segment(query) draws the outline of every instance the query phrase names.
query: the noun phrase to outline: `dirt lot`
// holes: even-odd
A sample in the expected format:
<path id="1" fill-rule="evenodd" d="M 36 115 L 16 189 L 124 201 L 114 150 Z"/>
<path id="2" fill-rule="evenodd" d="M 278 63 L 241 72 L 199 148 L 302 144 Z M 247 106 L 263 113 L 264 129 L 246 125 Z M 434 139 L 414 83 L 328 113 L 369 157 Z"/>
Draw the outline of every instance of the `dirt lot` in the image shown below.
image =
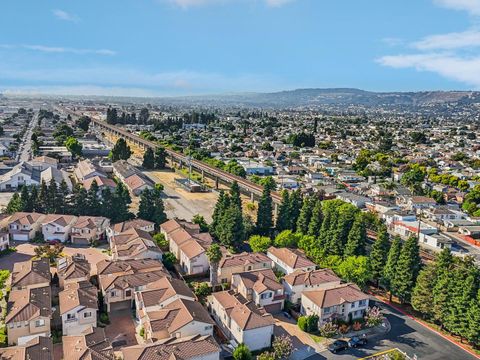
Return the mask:
<path id="1" fill-rule="evenodd" d="M 215 191 L 204 193 L 190 193 L 175 183 L 175 178 L 181 177 L 180 175 L 170 171 L 147 171 L 144 173 L 156 183 L 161 183 L 164 187 L 165 198 L 164 200 L 167 216 L 170 218 L 177 217 L 183 219 L 190 220 L 196 214 L 202 214 L 209 223 L 211 220 L 211 216 L 213 212 L 218 195 Z"/>

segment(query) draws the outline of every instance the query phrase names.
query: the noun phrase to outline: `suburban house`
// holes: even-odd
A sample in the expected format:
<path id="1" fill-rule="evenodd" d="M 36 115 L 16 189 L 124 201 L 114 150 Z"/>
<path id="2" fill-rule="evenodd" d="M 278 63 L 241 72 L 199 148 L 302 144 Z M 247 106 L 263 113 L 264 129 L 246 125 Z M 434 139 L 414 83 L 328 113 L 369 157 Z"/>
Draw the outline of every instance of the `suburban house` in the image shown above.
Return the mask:
<path id="1" fill-rule="evenodd" d="M 174 338 L 160 340 L 150 344 L 138 345 L 122 348 L 123 360 L 170 360 L 174 359 L 191 360 L 219 360 L 221 348 L 211 335 L 203 336 L 199 335 L 195 335 L 190 337 Z"/>
<path id="2" fill-rule="evenodd" d="M 89 328 L 97 326 L 97 313 L 98 307 L 97 288 L 87 281 L 81 281 L 77 283 L 70 283 L 66 284 L 64 290 L 59 293 L 59 305 L 62 322 L 63 335 L 79 335 Z"/>
<path id="3" fill-rule="evenodd" d="M 47 156 L 38 156 L 27 162 L 25 164 L 33 170 L 42 171 L 52 168 L 57 169 L 58 167 L 58 160 L 54 158 Z"/>
<path id="4" fill-rule="evenodd" d="M 155 225 L 153 222 L 141 219 L 133 219 L 124 222 L 118 223 L 111 225 L 107 228 L 107 235 L 110 240 L 111 236 L 117 235 L 128 230 L 132 228 L 142 230 L 146 232 L 151 233 L 155 231 Z"/>
<path id="5" fill-rule="evenodd" d="M 140 174 L 135 174 L 128 177 L 124 180 L 124 182 L 126 186 L 132 194 L 136 196 L 140 196 L 142 192 L 146 189 L 153 189 L 154 185 L 154 183 L 150 180 L 144 176 Z"/>
<path id="6" fill-rule="evenodd" d="M 91 327 L 81 334 L 79 335 L 75 335 L 63 336 L 62 341 L 64 359 L 66 354 L 75 354 L 74 360 L 115 360 L 114 352 L 110 340 L 106 337 L 104 329 L 99 327 Z"/>
<path id="7" fill-rule="evenodd" d="M 320 269 L 310 271 L 298 270 L 285 276 L 282 280 L 283 286 L 284 287 L 287 300 L 294 304 L 300 304 L 302 292 L 329 288 L 341 285 L 341 279 L 330 269 Z"/>
<path id="8" fill-rule="evenodd" d="M 132 308 L 132 304 L 135 299 L 135 291 L 142 291 L 149 283 L 153 283 L 163 278 L 171 276 L 166 271 L 161 261 L 153 259 L 140 259 L 136 260 L 121 260 L 117 261 L 103 260 L 97 263 L 96 267 L 99 280 L 99 286 L 103 296 L 108 312 Z"/>
<path id="9" fill-rule="evenodd" d="M 263 269 L 259 270 L 254 270 L 246 272 L 233 274 L 231 286 L 233 290 L 241 295 L 246 299 L 253 302 L 256 306 L 264 308 L 266 312 L 273 313 L 280 312 L 283 308 L 285 296 L 284 295 L 284 288 L 278 281 L 272 269 Z"/>
<path id="10" fill-rule="evenodd" d="M 451 249 L 453 242 L 454 241 L 445 235 L 441 234 L 428 234 L 420 233 L 418 242 L 420 246 L 430 248 L 436 251 L 440 251 L 446 248 Z"/>
<path id="11" fill-rule="evenodd" d="M 45 241 L 56 240 L 63 242 L 67 241 L 69 239 L 73 225 L 77 221 L 77 217 L 72 215 L 65 215 L 49 214 L 44 217 L 42 221 L 42 233 Z"/>
<path id="12" fill-rule="evenodd" d="M 142 259 L 162 259 L 162 252 L 154 241 L 152 237 L 148 232 L 134 228 L 131 228 L 123 232 L 110 238 L 110 245 L 113 260 Z"/>
<path id="13" fill-rule="evenodd" d="M 160 225 L 160 230 L 169 243 L 169 249 L 177 258 L 183 271 L 188 275 L 206 273 L 209 268 L 209 263 L 206 251 L 212 242 L 212 236 L 208 233 L 200 233 L 199 225 L 175 220 L 170 220 Z"/>
<path id="14" fill-rule="evenodd" d="M 40 175 L 40 183 L 44 182 L 49 185 L 52 180 L 58 185 L 59 185 L 63 182 L 65 182 L 67 189 L 71 192 L 73 187 L 69 175 L 66 171 L 57 169 L 58 168 L 50 167 L 41 172 Z"/>
<path id="15" fill-rule="evenodd" d="M 74 170 L 74 173 L 76 178 L 78 182 L 82 183 L 87 179 L 99 176 L 100 177 L 106 177 L 106 174 L 102 171 L 98 169 L 97 168 L 90 160 L 86 159 L 86 160 L 79 161 Z"/>
<path id="16" fill-rule="evenodd" d="M 145 339 L 154 341 L 167 338 L 177 338 L 188 337 L 196 335 L 213 335 L 213 328 L 214 322 L 207 311 L 200 302 L 182 299 L 177 299 L 159 310 L 151 311 L 146 311 L 141 321 L 145 331 Z"/>
<path id="17" fill-rule="evenodd" d="M 6 215 L 0 215 L 0 251 L 2 251 L 8 249 L 9 245 L 10 236 L 8 231 L 8 227 L 10 219 L 10 215 L 4 214 Z"/>
<path id="18" fill-rule="evenodd" d="M 36 336 L 22 345 L 11 346 L 3 348 L 0 348 L 0 359 L 5 360 L 53 360 L 53 343 L 51 338 L 43 336 Z"/>
<path id="19" fill-rule="evenodd" d="M 165 306 L 178 299 L 183 299 L 192 301 L 196 301 L 196 297 L 192 291 L 183 280 L 165 277 L 164 277 L 156 281 L 148 284 L 141 290 L 135 291 L 135 302 L 137 319 L 141 320 L 142 316 L 148 311 L 155 311 L 160 310 Z"/>
<path id="20" fill-rule="evenodd" d="M 7 313 L 5 320 L 9 345 L 22 345 L 34 338 L 38 336 L 50 337 L 50 323 L 52 315 L 51 290 L 50 285 L 45 287 L 27 288 L 20 290 L 14 289 L 10 292 L 7 307 Z"/>
<path id="21" fill-rule="evenodd" d="M 207 301 L 209 310 L 218 325 L 226 335 L 238 345 L 243 343 L 252 351 L 254 351 L 270 347 L 274 329 L 274 319 L 271 314 L 264 313 L 256 307 L 254 303 L 246 300 L 240 295 L 230 291 L 214 292 L 209 296 Z"/>
<path id="22" fill-rule="evenodd" d="M 350 283 L 339 285 L 335 287 L 310 291 L 306 291 L 302 293 L 301 302 L 301 313 L 307 315 L 317 315 L 319 318 L 319 325 L 334 318 L 343 320 L 348 322 L 363 317 L 368 307 L 369 301 L 369 296 L 361 291 L 357 285 Z"/>
<path id="23" fill-rule="evenodd" d="M 50 286 L 51 278 L 49 259 L 45 258 L 39 258 L 41 259 L 14 263 L 14 264 L 11 276 L 11 290 L 18 290 L 45 287 Z"/>
<path id="24" fill-rule="evenodd" d="M 40 171 L 32 169 L 26 166 L 26 164 L 22 162 L 15 166 L 8 172 L 0 176 L 0 191 L 14 191 L 19 189 L 25 185 L 27 186 L 36 185 L 40 185 Z"/>
<path id="25" fill-rule="evenodd" d="M 247 271 L 263 269 L 272 268 L 272 262 L 265 254 L 261 253 L 251 253 L 243 252 L 243 253 L 231 255 L 226 253 L 222 258 L 218 266 L 218 278 L 221 283 L 230 283 L 233 274 Z"/>
<path id="26" fill-rule="evenodd" d="M 59 284 L 60 288 L 64 288 L 65 284 L 76 283 L 82 281 L 90 281 L 91 273 L 91 267 L 89 261 L 86 260 L 85 255 L 77 254 L 70 257 L 64 257 L 59 259 L 57 263 L 57 273 L 59 280 Z"/>
<path id="27" fill-rule="evenodd" d="M 88 191 L 89 191 L 94 181 L 97 183 L 98 189 L 98 195 L 102 196 L 101 195 L 102 191 L 108 188 L 112 192 L 116 189 L 116 185 L 115 181 L 109 178 L 102 176 L 97 176 L 99 175 L 85 179 L 82 183 L 84 188 Z"/>
<path id="28" fill-rule="evenodd" d="M 8 227 L 11 240 L 16 241 L 26 241 L 33 240 L 37 233 L 41 231 L 42 223 L 43 218 L 44 219 L 45 215 L 39 213 L 17 212 L 10 217 Z"/>
<path id="29" fill-rule="evenodd" d="M 82 245 L 87 246 L 95 242 L 100 241 L 104 239 L 105 232 L 108 227 L 111 221 L 105 217 L 79 216 L 71 229 L 71 238 L 72 244 L 78 245 Z"/>
<path id="30" fill-rule="evenodd" d="M 302 251 L 298 249 L 280 248 L 270 247 L 267 252 L 267 256 L 271 259 L 274 264 L 274 268 L 278 270 L 287 275 L 292 273 L 297 270 L 311 271 L 316 269 L 316 264 L 309 260 L 306 256 Z"/>

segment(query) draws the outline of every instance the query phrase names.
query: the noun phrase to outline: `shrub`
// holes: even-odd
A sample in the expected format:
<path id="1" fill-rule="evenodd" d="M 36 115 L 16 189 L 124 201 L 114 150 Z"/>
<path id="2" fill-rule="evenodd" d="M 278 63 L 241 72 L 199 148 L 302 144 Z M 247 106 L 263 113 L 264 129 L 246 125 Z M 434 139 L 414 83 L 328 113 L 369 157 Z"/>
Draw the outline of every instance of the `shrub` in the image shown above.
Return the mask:
<path id="1" fill-rule="evenodd" d="M 367 310 L 367 314 L 365 316 L 365 320 L 366 326 L 371 327 L 373 327 L 379 325 L 383 322 L 383 316 L 379 308 L 374 306 L 375 307 L 370 308 L 370 306 Z"/>
<path id="2" fill-rule="evenodd" d="M 169 247 L 169 243 L 166 239 L 163 233 L 158 233 L 154 235 L 153 238 L 156 243 L 162 251 L 168 251 Z"/>
<path id="3" fill-rule="evenodd" d="M 322 325 L 320 329 L 320 333 L 323 337 L 328 338 L 330 338 L 338 334 L 338 329 L 336 325 L 335 325 L 331 322 L 326 322 L 326 323 Z"/>
<path id="4" fill-rule="evenodd" d="M 274 245 L 277 247 L 287 247 L 292 248 L 297 247 L 298 242 L 301 237 L 300 235 L 294 233 L 290 230 L 284 230 L 275 237 L 274 241 Z"/>
<path id="5" fill-rule="evenodd" d="M 353 323 L 352 328 L 354 331 L 358 331 L 361 330 L 362 326 L 363 325 L 359 322 L 357 321 Z"/>
<path id="6" fill-rule="evenodd" d="M 239 344 L 233 353 L 233 359 L 236 360 L 250 360 L 252 359 L 252 355 L 249 349 L 246 345 L 242 343 L 243 344 Z"/>
<path id="7" fill-rule="evenodd" d="M 211 294 L 212 290 L 210 286 L 205 282 L 201 282 L 203 283 L 198 283 L 194 284 L 194 292 L 196 296 L 201 297 L 205 297 Z"/>
<path id="8" fill-rule="evenodd" d="M 110 323 L 108 314 L 106 313 L 101 313 L 100 316 L 100 321 L 105 324 L 109 324 Z"/>
<path id="9" fill-rule="evenodd" d="M 298 318 L 297 324 L 300 329 L 301 330 L 306 332 L 307 330 L 307 318 L 306 316 L 302 316 Z"/>
<path id="10" fill-rule="evenodd" d="M 139 336 L 143 338 L 144 338 L 145 334 L 145 330 L 144 327 L 141 327 L 139 331 Z"/>
<path id="11" fill-rule="evenodd" d="M 255 235 L 250 237 L 248 241 L 253 252 L 266 252 L 267 250 L 271 245 L 271 239 L 268 237 L 257 235 Z"/>
<path id="12" fill-rule="evenodd" d="M 272 344 L 273 352 L 274 359 L 283 360 L 289 359 L 293 351 L 293 345 L 291 337 L 290 337 L 286 335 L 281 335 L 283 336 L 276 337 Z"/>
<path id="13" fill-rule="evenodd" d="M 307 317 L 307 324 L 308 332 L 312 333 L 316 333 L 318 330 L 318 325 L 319 317 L 316 315 L 312 315 Z"/>
<path id="14" fill-rule="evenodd" d="M 269 351 L 261 353 L 257 356 L 257 360 L 276 360 L 275 355 L 271 352 L 267 352 Z"/>
<path id="15" fill-rule="evenodd" d="M 345 334 L 350 330 L 350 326 L 349 326 L 346 324 L 341 324 L 338 329 L 341 334 Z"/>

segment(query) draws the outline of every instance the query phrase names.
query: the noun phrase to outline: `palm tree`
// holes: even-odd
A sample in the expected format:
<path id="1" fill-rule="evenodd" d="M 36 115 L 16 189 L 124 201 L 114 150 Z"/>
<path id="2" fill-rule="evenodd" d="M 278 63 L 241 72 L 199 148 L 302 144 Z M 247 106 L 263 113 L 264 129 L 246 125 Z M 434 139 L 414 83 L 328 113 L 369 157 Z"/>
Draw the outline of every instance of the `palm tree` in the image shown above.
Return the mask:
<path id="1" fill-rule="evenodd" d="M 208 250 L 207 251 L 207 256 L 209 260 L 210 264 L 210 282 L 213 289 L 214 289 L 218 282 L 217 271 L 218 273 L 218 266 L 220 261 L 222 257 L 222 253 L 219 245 L 217 244 L 212 244 Z"/>

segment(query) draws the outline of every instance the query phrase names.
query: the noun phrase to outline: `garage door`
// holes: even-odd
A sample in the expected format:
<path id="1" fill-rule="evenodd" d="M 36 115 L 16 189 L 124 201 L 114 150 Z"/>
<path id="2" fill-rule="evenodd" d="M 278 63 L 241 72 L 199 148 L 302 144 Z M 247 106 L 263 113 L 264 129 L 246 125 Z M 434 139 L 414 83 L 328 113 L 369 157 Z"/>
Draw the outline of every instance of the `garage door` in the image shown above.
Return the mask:
<path id="1" fill-rule="evenodd" d="M 131 307 L 131 301 L 129 300 L 125 300 L 127 301 L 123 301 L 112 303 L 110 305 L 110 312 L 118 311 L 123 310 L 130 309 Z"/>
<path id="2" fill-rule="evenodd" d="M 264 308 L 267 312 L 272 313 L 276 313 L 281 312 L 282 308 L 282 303 L 275 303 L 277 304 L 273 304 L 264 306 Z"/>

